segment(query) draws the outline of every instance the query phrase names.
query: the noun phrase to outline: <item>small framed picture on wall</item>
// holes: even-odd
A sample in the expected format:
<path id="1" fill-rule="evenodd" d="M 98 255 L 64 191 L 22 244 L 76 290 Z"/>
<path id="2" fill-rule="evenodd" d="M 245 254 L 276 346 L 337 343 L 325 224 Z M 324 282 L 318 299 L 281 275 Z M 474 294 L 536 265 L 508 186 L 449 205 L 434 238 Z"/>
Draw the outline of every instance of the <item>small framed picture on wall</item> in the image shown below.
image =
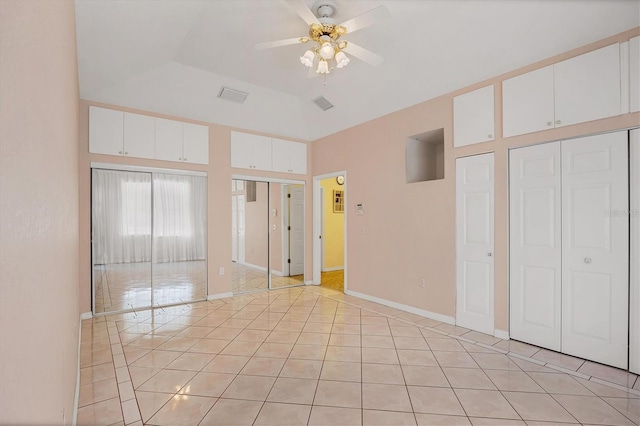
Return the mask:
<path id="1" fill-rule="evenodd" d="M 344 213 L 344 191 L 340 190 L 333 190 L 333 212 L 336 213 Z"/>

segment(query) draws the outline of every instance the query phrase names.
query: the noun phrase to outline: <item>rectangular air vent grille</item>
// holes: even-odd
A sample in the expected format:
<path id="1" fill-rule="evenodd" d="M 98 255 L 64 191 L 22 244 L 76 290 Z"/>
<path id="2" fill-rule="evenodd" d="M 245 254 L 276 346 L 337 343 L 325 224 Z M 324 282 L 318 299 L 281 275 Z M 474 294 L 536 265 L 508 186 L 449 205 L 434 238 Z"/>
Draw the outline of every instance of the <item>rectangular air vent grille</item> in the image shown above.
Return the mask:
<path id="1" fill-rule="evenodd" d="M 226 87 L 222 87 L 217 97 L 225 100 L 242 104 L 247 99 L 248 93 Z"/>
<path id="2" fill-rule="evenodd" d="M 321 96 L 314 99 L 313 100 L 313 101 L 318 107 L 324 111 L 325 111 L 334 107 L 334 105 L 325 98 Z"/>

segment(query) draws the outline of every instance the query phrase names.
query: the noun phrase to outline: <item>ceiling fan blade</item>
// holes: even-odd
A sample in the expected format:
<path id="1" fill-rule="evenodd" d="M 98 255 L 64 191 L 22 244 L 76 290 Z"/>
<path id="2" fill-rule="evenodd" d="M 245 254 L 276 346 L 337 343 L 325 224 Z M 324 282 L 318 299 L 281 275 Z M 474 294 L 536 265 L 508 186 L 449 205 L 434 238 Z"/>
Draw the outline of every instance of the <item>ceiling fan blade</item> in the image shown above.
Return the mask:
<path id="1" fill-rule="evenodd" d="M 384 58 L 381 56 L 374 53 L 367 49 L 360 47 L 360 46 L 350 42 L 349 41 L 347 45 L 343 50 L 347 53 L 352 55 L 357 58 L 374 66 L 378 66 L 383 62 Z"/>
<path id="2" fill-rule="evenodd" d="M 308 38 L 302 37 L 298 37 L 296 38 L 286 39 L 268 42 L 259 43 L 255 45 L 255 49 L 261 50 L 289 45 L 301 43 L 308 41 Z"/>
<path id="3" fill-rule="evenodd" d="M 386 7 L 381 5 L 371 10 L 351 19 L 344 22 L 340 25 L 347 29 L 347 34 L 349 34 L 360 29 L 364 28 L 389 17 L 390 13 Z"/>
<path id="4" fill-rule="evenodd" d="M 319 20 L 309 8 L 304 4 L 303 0 L 285 0 L 288 5 L 309 25 L 316 24 L 320 24 Z"/>

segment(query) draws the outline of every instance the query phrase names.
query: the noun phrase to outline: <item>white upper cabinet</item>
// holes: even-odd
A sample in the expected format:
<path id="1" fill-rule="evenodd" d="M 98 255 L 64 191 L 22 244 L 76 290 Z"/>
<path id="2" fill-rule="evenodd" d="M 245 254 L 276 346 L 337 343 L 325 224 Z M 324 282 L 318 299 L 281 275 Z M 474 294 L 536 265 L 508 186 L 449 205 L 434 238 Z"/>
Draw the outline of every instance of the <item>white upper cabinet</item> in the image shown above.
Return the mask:
<path id="1" fill-rule="evenodd" d="M 124 155 L 123 142 L 124 112 L 90 106 L 89 109 L 89 151 L 92 153 L 114 155 Z"/>
<path id="2" fill-rule="evenodd" d="M 124 113 L 124 155 L 127 156 L 151 159 L 155 158 L 154 140 L 155 134 L 154 118 L 152 117 L 129 113 Z"/>
<path id="3" fill-rule="evenodd" d="M 630 64 L 629 73 L 630 99 L 630 112 L 636 112 L 640 111 L 640 35 L 629 40 L 629 60 Z"/>
<path id="4" fill-rule="evenodd" d="M 231 131 L 231 167 L 262 170 L 270 171 L 272 169 L 271 156 L 271 138 L 257 135 Z"/>
<path id="5" fill-rule="evenodd" d="M 182 150 L 183 128 L 182 123 L 172 120 L 156 118 L 155 121 L 155 155 L 157 160 L 176 161 L 182 161 Z"/>
<path id="6" fill-rule="evenodd" d="M 115 155 L 151 159 L 186 162 L 200 164 L 208 164 L 209 154 L 208 155 L 209 136 L 208 127 L 189 123 L 152 117 L 143 115 L 90 106 L 89 111 L 89 152 L 93 153 Z"/>
<path id="7" fill-rule="evenodd" d="M 297 142 L 295 142 L 272 138 L 272 170 L 278 172 L 306 174 L 307 170 L 307 149 L 306 144 Z"/>
<path id="8" fill-rule="evenodd" d="M 490 141 L 495 139 L 494 109 L 494 86 L 491 85 L 480 89 L 454 97 L 453 101 L 454 121 L 454 147 L 459 147 L 476 143 Z"/>
<path id="9" fill-rule="evenodd" d="M 191 163 L 204 164 L 208 164 L 209 154 L 209 129 L 205 126 L 188 123 L 183 123 L 183 138 L 182 142 L 183 150 L 183 161 Z"/>
<path id="10" fill-rule="evenodd" d="M 618 43 L 563 61 L 554 65 L 555 101 L 555 121 L 556 127 L 569 125 L 614 116 L 621 114 L 620 69 L 620 49 Z"/>
<path id="11" fill-rule="evenodd" d="M 502 85 L 503 93 L 503 138 L 553 128 L 555 120 L 554 111 L 554 75 L 553 66 L 549 66 L 503 81 Z"/>
<path id="12" fill-rule="evenodd" d="M 617 43 L 534 71 L 503 81 L 503 136 L 507 137 L 585 122 L 622 114 L 620 45 Z"/>

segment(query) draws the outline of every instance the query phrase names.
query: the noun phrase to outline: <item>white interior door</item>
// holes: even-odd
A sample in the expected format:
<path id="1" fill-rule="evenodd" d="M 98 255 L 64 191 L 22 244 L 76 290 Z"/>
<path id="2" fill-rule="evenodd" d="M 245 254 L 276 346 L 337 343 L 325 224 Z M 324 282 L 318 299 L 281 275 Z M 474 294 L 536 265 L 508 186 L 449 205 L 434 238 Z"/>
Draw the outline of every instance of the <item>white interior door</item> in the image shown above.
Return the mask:
<path id="1" fill-rule="evenodd" d="M 561 281 L 562 277 L 561 250 L 561 150 L 559 142 L 545 144 L 510 150 L 510 337 L 557 351 L 561 351 Z"/>
<path id="2" fill-rule="evenodd" d="M 570 140 L 562 142 L 563 215 L 562 232 L 562 258 L 563 266 L 562 289 L 562 352 L 626 369 L 628 352 L 628 294 L 629 290 L 628 263 L 629 256 L 628 183 L 628 133 L 625 131 Z"/>
<path id="3" fill-rule="evenodd" d="M 238 220 L 237 195 L 232 195 L 232 262 L 238 262 Z M 235 187 L 235 182 L 233 182 L 233 183 Z"/>
<path id="4" fill-rule="evenodd" d="M 289 234 L 289 257 L 290 261 L 289 268 L 289 275 L 291 276 L 304 274 L 304 185 L 289 185 L 289 225 L 290 229 Z"/>
<path id="5" fill-rule="evenodd" d="M 456 191 L 457 255 L 456 261 L 457 277 L 457 296 L 456 325 L 494 335 L 494 259 L 493 255 L 494 243 L 494 154 L 490 153 L 457 159 L 456 164 Z"/>
<path id="6" fill-rule="evenodd" d="M 631 183 L 630 200 L 631 210 L 631 261 L 631 289 L 630 294 L 631 298 L 630 309 L 630 337 L 629 370 L 640 375 L 640 129 L 634 129 L 629 132 L 630 161 Z"/>

